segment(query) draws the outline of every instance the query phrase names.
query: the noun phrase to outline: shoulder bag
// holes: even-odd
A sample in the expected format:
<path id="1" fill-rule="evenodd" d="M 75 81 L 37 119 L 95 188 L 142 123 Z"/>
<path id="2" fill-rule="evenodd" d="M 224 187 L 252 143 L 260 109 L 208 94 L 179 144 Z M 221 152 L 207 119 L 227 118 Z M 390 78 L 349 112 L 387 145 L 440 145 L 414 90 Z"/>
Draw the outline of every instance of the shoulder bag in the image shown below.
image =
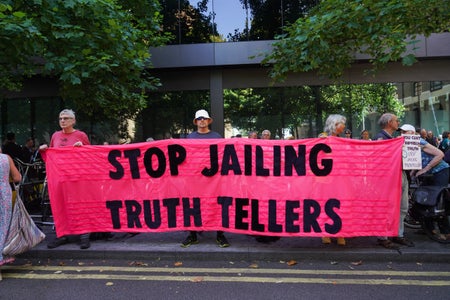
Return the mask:
<path id="1" fill-rule="evenodd" d="M 17 192 L 12 214 L 11 221 L 2 255 L 9 256 L 14 256 L 25 252 L 31 249 L 45 239 L 45 235 L 36 225 L 28 213 L 20 197 L 18 192 Z"/>

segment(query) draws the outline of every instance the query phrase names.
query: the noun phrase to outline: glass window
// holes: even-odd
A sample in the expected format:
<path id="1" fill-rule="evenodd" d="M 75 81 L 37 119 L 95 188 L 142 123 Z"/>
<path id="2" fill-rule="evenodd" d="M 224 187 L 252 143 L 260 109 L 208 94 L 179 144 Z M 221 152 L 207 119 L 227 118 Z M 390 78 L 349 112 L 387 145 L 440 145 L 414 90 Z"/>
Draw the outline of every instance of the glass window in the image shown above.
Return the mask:
<path id="1" fill-rule="evenodd" d="M 443 83 L 442 81 L 431 81 L 430 84 L 430 91 L 435 91 L 441 89 L 442 89 Z"/>

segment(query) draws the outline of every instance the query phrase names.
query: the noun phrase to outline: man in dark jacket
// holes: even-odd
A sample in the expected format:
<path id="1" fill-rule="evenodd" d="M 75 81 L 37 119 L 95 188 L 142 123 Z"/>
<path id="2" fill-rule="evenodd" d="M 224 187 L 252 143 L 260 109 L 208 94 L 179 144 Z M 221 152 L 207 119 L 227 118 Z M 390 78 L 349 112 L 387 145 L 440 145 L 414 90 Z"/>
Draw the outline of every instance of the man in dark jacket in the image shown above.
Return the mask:
<path id="1" fill-rule="evenodd" d="M 22 150 L 21 146 L 17 144 L 15 138 L 15 134 L 12 132 L 8 132 L 6 138 L 6 140 L 2 147 L 2 151 L 4 154 L 8 154 L 12 159 L 16 159 L 17 158 L 22 160 Z"/>
<path id="2" fill-rule="evenodd" d="M 410 247 L 414 247 L 414 243 L 404 237 L 404 219 L 407 213 L 408 209 L 408 193 L 409 185 L 406 173 L 403 170 L 402 175 L 402 192 L 401 197 L 400 210 L 399 229 L 398 236 L 391 239 L 389 239 L 386 237 L 378 237 L 378 243 L 382 246 L 389 249 L 399 249 L 398 244 Z M 379 140 L 392 139 L 394 132 L 399 129 L 399 121 L 396 115 L 389 113 L 384 113 L 380 118 L 378 122 L 382 130 L 375 136 L 375 140 Z"/>

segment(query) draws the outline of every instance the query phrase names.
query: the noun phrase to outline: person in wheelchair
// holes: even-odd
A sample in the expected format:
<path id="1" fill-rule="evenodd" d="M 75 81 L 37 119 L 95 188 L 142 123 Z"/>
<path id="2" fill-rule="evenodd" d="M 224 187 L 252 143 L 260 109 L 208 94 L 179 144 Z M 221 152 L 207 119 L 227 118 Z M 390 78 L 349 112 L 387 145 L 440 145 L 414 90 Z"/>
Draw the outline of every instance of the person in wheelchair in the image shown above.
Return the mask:
<path id="1" fill-rule="evenodd" d="M 420 138 L 420 143 L 422 163 L 422 170 L 415 170 L 411 171 L 411 177 L 418 177 L 422 175 L 433 175 L 427 180 L 427 184 L 444 188 L 448 188 L 449 178 L 449 164 L 444 161 L 444 153 L 436 147 L 432 145 L 422 138 Z M 438 224 L 441 232 L 444 236 L 445 239 L 450 239 L 450 227 L 448 218 L 443 218 L 442 222 Z M 405 124 L 399 127 L 402 134 L 416 134 L 415 127 L 409 124 Z M 426 225 L 429 226 L 433 226 L 432 222 Z"/>

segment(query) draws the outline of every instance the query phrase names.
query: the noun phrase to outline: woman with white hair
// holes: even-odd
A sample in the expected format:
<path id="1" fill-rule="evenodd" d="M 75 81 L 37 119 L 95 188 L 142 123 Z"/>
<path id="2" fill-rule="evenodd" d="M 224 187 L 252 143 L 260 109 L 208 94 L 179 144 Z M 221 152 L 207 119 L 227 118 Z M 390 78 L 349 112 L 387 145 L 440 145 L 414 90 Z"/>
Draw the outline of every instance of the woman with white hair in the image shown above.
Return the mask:
<path id="1" fill-rule="evenodd" d="M 337 114 L 331 114 L 327 119 L 325 123 L 324 131 L 325 132 L 318 136 L 320 137 L 329 136 L 339 136 L 344 132 L 346 125 L 346 119 L 344 116 Z"/>
<path id="2" fill-rule="evenodd" d="M 344 132 L 346 125 L 345 126 L 346 120 L 347 119 L 343 116 L 338 114 L 331 114 L 327 119 L 325 123 L 324 132 L 319 135 L 319 137 L 323 137 L 332 136 L 338 137 Z M 345 246 L 346 244 L 345 238 L 341 237 L 337 237 L 337 244 L 341 246 Z M 322 243 L 325 244 L 330 244 L 331 242 L 331 238 L 329 237 L 322 237 Z"/>

